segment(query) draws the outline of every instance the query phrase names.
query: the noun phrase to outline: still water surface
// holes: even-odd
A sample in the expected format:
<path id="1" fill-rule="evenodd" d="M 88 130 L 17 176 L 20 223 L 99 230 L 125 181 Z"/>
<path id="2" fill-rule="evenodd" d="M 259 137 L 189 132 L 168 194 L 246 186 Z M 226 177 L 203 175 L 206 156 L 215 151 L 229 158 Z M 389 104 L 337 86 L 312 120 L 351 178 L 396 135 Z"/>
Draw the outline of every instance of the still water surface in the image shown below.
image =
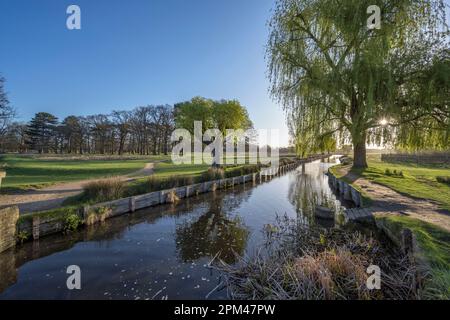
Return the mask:
<path id="1" fill-rule="evenodd" d="M 328 179 L 325 172 L 335 159 L 330 160 L 318 161 L 301 166 L 296 170 L 259 185 L 246 184 L 227 191 L 219 191 L 183 200 L 176 205 L 166 205 L 142 210 L 133 214 L 110 219 L 102 224 L 88 228 L 69 236 L 55 236 L 42 239 L 38 242 L 29 243 L 0 255 L 0 299 L 206 299 L 227 299 L 226 290 L 210 292 L 220 284 L 220 275 L 206 266 L 219 251 L 222 259 L 229 263 L 234 263 L 236 258 L 234 253 L 251 255 L 262 245 L 264 238 L 264 225 L 274 223 L 277 215 L 285 215 L 304 220 L 311 224 L 318 223 L 330 227 L 333 223 L 318 220 L 312 217 L 315 206 L 325 201 L 340 208 L 341 202 L 336 199 L 328 185 Z M 67 277 L 66 270 L 69 265 L 78 265 L 81 269 L 81 290 L 68 290 L 66 286 Z"/>

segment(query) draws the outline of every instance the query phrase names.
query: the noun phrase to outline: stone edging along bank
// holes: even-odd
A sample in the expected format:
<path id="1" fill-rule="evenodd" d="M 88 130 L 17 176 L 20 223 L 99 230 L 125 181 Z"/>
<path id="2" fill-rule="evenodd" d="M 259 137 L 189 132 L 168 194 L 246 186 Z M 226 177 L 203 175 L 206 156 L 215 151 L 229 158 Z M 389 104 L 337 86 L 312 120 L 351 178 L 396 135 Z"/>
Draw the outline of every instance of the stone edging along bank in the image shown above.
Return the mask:
<path id="1" fill-rule="evenodd" d="M 309 162 L 329 157 L 331 155 L 321 155 L 298 160 L 292 163 L 283 166 L 279 166 L 278 170 L 273 168 L 264 169 L 259 172 L 241 176 L 211 181 L 170 189 L 153 192 L 116 200 L 83 207 L 82 209 L 73 213 L 78 217 L 81 225 L 89 226 L 103 221 L 107 219 L 129 213 L 132 213 L 138 210 L 162 204 L 174 203 L 180 199 L 231 187 L 235 185 L 243 184 L 251 182 L 254 184 L 261 183 L 268 181 L 274 176 L 278 176 L 295 169 L 300 165 Z M 0 252 L 6 250 L 18 241 L 37 240 L 42 237 L 65 231 L 67 223 L 66 217 L 34 214 L 24 215 L 19 217 L 19 211 L 17 207 L 12 207 L 0 210 L 0 229 L 4 224 L 9 231 L 0 233 L 0 244 L 5 243 L 4 247 L 0 247 Z M 3 222 L 3 216 L 7 217 Z"/>
<path id="2" fill-rule="evenodd" d="M 342 196 L 344 200 L 352 201 L 357 207 L 363 207 L 363 197 L 359 191 L 352 186 L 346 182 L 342 180 L 337 178 L 331 171 L 329 167 L 328 172 L 329 182 L 333 190 L 334 191 L 338 193 Z"/>

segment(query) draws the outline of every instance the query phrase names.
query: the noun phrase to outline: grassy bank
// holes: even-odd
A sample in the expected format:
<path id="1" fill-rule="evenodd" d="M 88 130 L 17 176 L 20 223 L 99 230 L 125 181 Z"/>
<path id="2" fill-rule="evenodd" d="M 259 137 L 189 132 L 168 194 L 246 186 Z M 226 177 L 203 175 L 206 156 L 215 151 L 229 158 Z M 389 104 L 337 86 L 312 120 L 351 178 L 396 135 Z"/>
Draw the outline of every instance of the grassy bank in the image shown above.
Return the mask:
<path id="1" fill-rule="evenodd" d="M 105 158 L 98 160 L 63 158 L 65 157 L 47 158 L 28 156 L 29 157 L 11 155 L 7 155 L 0 158 L 0 163 L 7 174 L 6 178 L 2 181 L 2 190 L 6 191 L 23 190 L 42 187 L 61 182 L 67 182 L 106 177 L 111 176 L 128 174 L 143 168 L 146 163 L 162 159 L 159 156 L 154 158 L 150 157 L 135 159 L 128 159 L 122 160 L 115 158 L 112 161 Z"/>
<path id="2" fill-rule="evenodd" d="M 450 187 L 447 180 L 450 175 L 450 168 L 440 165 L 420 165 L 409 163 L 393 163 L 381 162 L 379 155 L 369 155 L 368 160 L 368 169 L 352 169 L 349 175 L 344 174 L 341 165 L 330 169 L 333 174 L 349 183 L 355 182 L 355 177 L 361 177 L 392 189 L 402 194 L 416 198 L 435 201 L 442 208 L 450 211 Z M 423 260 L 428 266 L 431 273 L 426 282 L 424 290 L 421 294 L 422 298 L 443 299 L 450 299 L 450 233 L 438 226 L 414 218 L 392 214 L 375 217 L 396 236 L 400 237 L 402 230 L 408 228 L 414 233 Z M 366 198 L 371 196 L 362 190 Z"/>
<path id="3" fill-rule="evenodd" d="M 450 211 L 450 184 L 446 183 L 444 177 L 450 177 L 450 168 L 444 167 L 440 165 L 431 165 L 427 166 L 414 164 L 402 163 L 391 163 L 381 162 L 379 155 L 369 155 L 368 162 L 369 167 L 366 169 L 352 169 L 351 173 L 390 188 L 400 193 L 413 197 L 437 202 L 443 209 Z M 352 179 L 347 179 L 339 173 L 339 166 L 331 169 L 336 176 L 345 180 L 350 183 Z"/>
<path id="4" fill-rule="evenodd" d="M 64 205 L 80 205 L 91 204 L 119 199 L 126 197 L 139 195 L 161 190 L 170 189 L 203 182 L 240 176 L 252 173 L 259 172 L 262 167 L 261 165 L 241 165 L 227 166 L 220 168 L 212 168 L 207 165 L 182 165 L 178 166 L 167 163 L 162 163 L 157 165 L 154 174 L 149 177 L 139 179 L 129 182 L 125 182 L 113 178 L 95 181 L 86 185 L 82 194 L 68 199 L 64 202 Z"/>
<path id="5" fill-rule="evenodd" d="M 426 282 L 423 294 L 423 298 L 440 299 L 450 299 L 450 233 L 432 224 L 416 219 L 408 217 L 395 215 L 381 216 L 375 218 L 382 220 L 383 224 L 396 234 L 401 234 L 403 229 L 408 228 L 413 232 L 419 246 L 419 254 L 421 254 L 431 270 L 431 276 Z"/>

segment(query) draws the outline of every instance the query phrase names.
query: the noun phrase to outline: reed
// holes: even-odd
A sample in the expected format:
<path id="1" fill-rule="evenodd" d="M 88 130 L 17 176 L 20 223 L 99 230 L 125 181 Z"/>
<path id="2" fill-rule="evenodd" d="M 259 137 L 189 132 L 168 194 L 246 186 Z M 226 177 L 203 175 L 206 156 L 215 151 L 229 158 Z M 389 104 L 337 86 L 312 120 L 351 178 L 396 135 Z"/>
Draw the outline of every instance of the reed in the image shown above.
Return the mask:
<path id="1" fill-rule="evenodd" d="M 114 200 L 120 198 L 124 195 L 125 191 L 125 182 L 118 178 L 108 178 L 110 179 L 105 179 L 94 181 L 88 183 L 83 186 L 83 196 L 85 199 L 94 200 L 99 202 L 108 201 Z"/>
<path id="2" fill-rule="evenodd" d="M 335 229 L 328 230 L 304 225 L 287 218 L 278 219 L 276 225 L 266 227 L 266 244 L 255 255 L 240 257 L 238 263 L 230 265 L 220 260 L 220 256 L 212 263 L 212 267 L 220 271 L 224 279 L 223 287 L 227 288 L 229 297 L 233 299 L 250 299 L 263 300 L 267 299 L 284 300 L 300 299 L 313 300 L 356 299 L 360 300 L 377 299 L 419 299 L 415 278 L 416 270 L 409 262 L 408 257 L 392 251 L 373 238 L 360 233 Z M 378 265 L 381 270 L 381 290 L 368 290 L 366 283 L 369 276 L 366 272 L 368 265 Z"/>

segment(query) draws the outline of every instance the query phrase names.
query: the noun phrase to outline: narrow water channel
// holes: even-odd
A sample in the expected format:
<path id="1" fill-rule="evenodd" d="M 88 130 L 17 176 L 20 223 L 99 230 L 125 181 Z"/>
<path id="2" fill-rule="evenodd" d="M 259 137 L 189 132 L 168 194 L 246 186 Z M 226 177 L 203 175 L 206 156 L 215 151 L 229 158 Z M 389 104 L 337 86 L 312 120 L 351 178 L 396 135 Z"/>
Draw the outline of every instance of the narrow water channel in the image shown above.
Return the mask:
<path id="1" fill-rule="evenodd" d="M 315 205 L 326 204 L 340 208 L 342 204 L 331 192 L 325 172 L 337 159 L 331 158 L 301 166 L 296 170 L 257 186 L 249 184 L 225 191 L 219 191 L 183 200 L 175 205 L 166 205 L 147 209 L 131 214 L 111 219 L 100 225 L 90 227 L 68 236 L 59 235 L 42 239 L 38 242 L 28 243 L 0 255 L 0 299 L 206 299 L 227 299 L 225 290 L 211 292 L 220 282 L 220 275 L 206 266 L 219 251 L 221 259 L 232 264 L 236 259 L 235 253 L 252 255 L 262 244 L 264 225 L 274 223 L 277 215 L 287 215 L 313 224 L 318 223 L 328 228 L 335 223 L 314 218 Z M 81 269 L 81 290 L 68 290 L 66 286 L 67 277 L 66 270 L 69 265 L 78 265 Z"/>

